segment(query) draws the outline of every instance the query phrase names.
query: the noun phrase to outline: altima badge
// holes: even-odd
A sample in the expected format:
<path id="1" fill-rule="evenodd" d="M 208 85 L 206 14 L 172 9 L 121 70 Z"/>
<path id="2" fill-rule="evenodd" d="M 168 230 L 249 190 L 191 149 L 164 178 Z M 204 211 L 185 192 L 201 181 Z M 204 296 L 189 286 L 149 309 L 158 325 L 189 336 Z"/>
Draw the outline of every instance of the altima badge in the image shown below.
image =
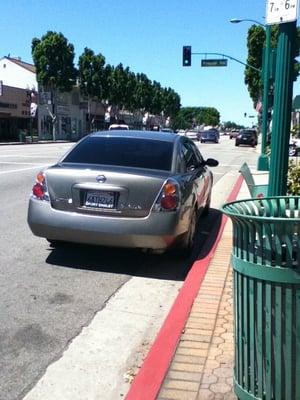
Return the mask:
<path id="1" fill-rule="evenodd" d="M 96 177 L 96 181 L 99 183 L 104 183 L 106 181 L 106 177 L 103 175 L 99 175 Z"/>

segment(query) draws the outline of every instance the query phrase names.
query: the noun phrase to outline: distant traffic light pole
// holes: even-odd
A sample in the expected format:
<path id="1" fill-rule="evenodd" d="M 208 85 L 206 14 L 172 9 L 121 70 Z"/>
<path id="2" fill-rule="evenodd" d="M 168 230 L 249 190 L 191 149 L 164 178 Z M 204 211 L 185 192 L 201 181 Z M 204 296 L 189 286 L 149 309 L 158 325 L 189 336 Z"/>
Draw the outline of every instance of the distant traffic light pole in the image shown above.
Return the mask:
<path id="1" fill-rule="evenodd" d="M 229 55 L 221 53 L 201 52 L 192 52 L 191 50 L 191 46 L 183 46 L 183 66 L 191 66 L 191 56 L 194 55 L 202 55 L 206 56 L 211 55 L 223 57 L 230 59 L 250 68 L 260 73 L 261 73 L 261 70 L 249 64 L 243 62 Z M 226 66 L 225 64 L 221 63 L 218 65 L 213 65 L 216 66 Z"/>
<path id="2" fill-rule="evenodd" d="M 239 19 L 235 18 L 230 20 L 231 23 L 238 23 L 246 21 L 254 23 L 264 28 L 266 36 L 265 43 L 263 58 L 262 69 L 263 88 L 262 111 L 262 117 L 261 140 L 261 153 L 258 159 L 257 169 L 261 171 L 269 171 L 269 160 L 266 154 L 267 137 L 268 129 L 268 122 L 269 100 L 270 76 L 271 35 L 271 28 L 269 25 L 265 26 L 265 25 L 255 20 L 251 19 Z"/>

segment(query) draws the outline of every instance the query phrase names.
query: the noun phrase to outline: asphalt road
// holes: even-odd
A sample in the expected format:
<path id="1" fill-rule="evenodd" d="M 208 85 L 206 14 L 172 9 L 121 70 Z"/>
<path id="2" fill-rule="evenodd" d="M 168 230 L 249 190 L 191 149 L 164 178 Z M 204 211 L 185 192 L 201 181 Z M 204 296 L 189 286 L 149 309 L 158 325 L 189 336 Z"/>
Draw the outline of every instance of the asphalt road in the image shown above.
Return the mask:
<path id="1" fill-rule="evenodd" d="M 55 162 L 72 145 L 67 143 L 55 144 L 12 145 L 0 146 L 0 222 L 1 230 L 0 253 L 0 400 L 23 399 L 53 361 L 59 359 L 72 340 L 82 332 L 83 327 L 88 326 L 96 314 L 105 309 L 110 300 L 127 283 L 134 277 L 142 277 L 144 284 L 151 282 L 151 290 L 164 291 L 164 306 L 158 304 L 162 299 L 155 295 L 150 298 L 155 309 L 163 308 L 163 312 L 155 314 L 155 328 L 152 335 L 165 316 L 194 259 L 199 256 L 199 250 L 195 250 L 192 258 L 188 260 L 177 260 L 172 254 L 153 256 L 132 250 L 101 248 L 86 246 L 68 246 L 62 249 L 52 249 L 45 240 L 33 236 L 26 223 L 28 199 L 36 173 L 44 166 Z M 215 185 L 222 177 L 226 186 L 226 176 L 235 176 L 241 164 L 246 160 L 251 166 L 256 166 L 257 152 L 249 147 L 235 148 L 234 142 L 226 136 L 221 138 L 221 144 L 203 144 L 199 145 L 204 156 L 219 159 L 220 165 L 214 169 Z M 220 213 L 215 208 L 207 218 L 203 219 L 197 245 L 202 253 L 209 250 L 202 246 L 208 237 L 216 234 Z M 128 309 L 134 309 L 136 305 L 136 297 L 129 295 L 122 300 Z M 218 207 L 226 198 L 226 189 L 224 194 L 213 200 L 214 207 Z"/>

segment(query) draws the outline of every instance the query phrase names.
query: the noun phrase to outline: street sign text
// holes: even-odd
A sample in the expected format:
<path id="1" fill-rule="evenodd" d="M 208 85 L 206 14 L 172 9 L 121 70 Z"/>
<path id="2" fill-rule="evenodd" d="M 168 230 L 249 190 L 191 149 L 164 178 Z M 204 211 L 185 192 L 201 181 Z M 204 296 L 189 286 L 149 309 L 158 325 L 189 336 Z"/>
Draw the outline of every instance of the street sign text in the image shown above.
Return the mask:
<path id="1" fill-rule="evenodd" d="M 201 62 L 201 66 L 204 67 L 226 67 L 227 65 L 227 59 L 202 59 Z"/>
<path id="2" fill-rule="evenodd" d="M 297 20 L 298 0 L 267 0 L 266 17 L 266 24 L 277 24 L 291 22 Z"/>

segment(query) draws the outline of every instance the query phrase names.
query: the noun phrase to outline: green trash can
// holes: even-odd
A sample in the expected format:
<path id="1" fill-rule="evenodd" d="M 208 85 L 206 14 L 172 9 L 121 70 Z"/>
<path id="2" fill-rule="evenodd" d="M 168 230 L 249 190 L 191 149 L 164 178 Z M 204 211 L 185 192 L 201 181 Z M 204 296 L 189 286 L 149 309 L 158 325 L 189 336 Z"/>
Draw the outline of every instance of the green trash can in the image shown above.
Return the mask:
<path id="1" fill-rule="evenodd" d="M 300 196 L 289 197 L 283 196 L 237 201 L 225 204 L 221 211 L 231 218 L 233 225 L 233 240 L 232 261 L 234 276 L 234 329 L 235 337 L 234 382 L 235 393 L 240 400 L 262 399 L 267 400 L 300 400 Z"/>

